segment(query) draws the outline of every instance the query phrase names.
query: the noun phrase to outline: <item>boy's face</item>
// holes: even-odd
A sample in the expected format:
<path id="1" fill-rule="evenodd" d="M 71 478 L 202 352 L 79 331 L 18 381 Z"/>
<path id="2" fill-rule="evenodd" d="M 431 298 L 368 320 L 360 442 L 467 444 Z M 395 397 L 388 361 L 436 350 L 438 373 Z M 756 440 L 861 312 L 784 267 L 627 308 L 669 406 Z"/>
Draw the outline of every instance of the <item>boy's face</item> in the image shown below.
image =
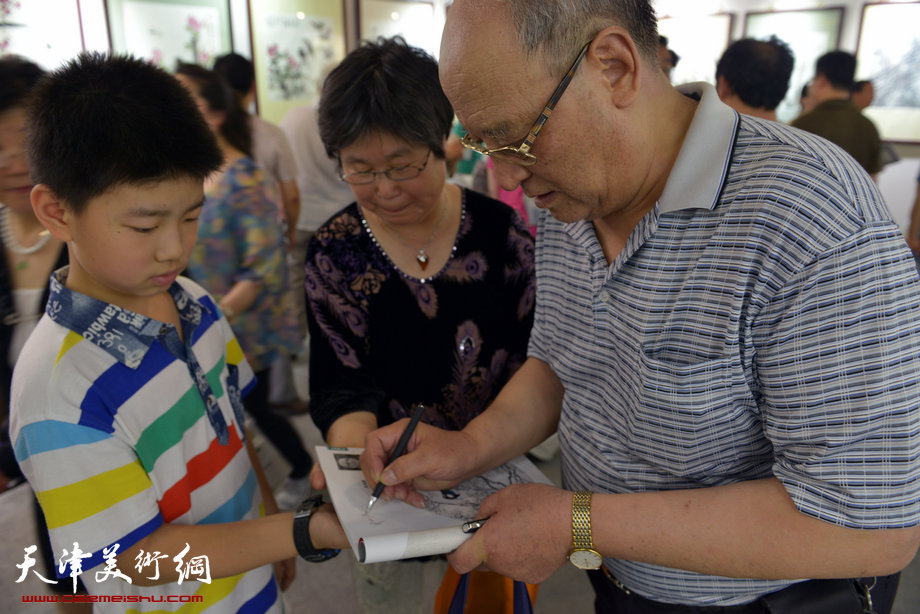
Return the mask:
<path id="1" fill-rule="evenodd" d="M 147 184 L 132 184 L 120 185 L 89 201 L 80 215 L 68 209 L 65 214 L 68 230 L 71 267 L 66 286 L 71 289 L 154 318 L 152 306 L 158 303 L 153 298 L 165 292 L 186 266 L 197 237 L 198 220 L 203 202 L 203 181 L 191 178 L 178 178 Z"/>

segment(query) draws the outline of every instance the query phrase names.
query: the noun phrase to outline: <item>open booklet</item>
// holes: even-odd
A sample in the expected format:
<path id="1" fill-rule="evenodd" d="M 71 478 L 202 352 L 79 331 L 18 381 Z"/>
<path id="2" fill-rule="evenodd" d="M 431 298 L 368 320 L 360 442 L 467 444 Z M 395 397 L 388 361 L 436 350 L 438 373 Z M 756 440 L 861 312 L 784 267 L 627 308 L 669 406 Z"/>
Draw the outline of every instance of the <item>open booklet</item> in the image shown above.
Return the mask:
<path id="1" fill-rule="evenodd" d="M 327 487 L 337 514 L 357 559 L 364 564 L 446 553 L 455 549 L 471 536 L 472 531 L 462 525 L 476 519 L 481 501 L 509 484 L 533 482 L 551 484 L 550 480 L 523 455 L 489 472 L 470 479 L 446 491 L 421 491 L 426 498 L 425 510 L 398 500 L 378 500 L 368 514 L 367 507 L 372 491 L 364 479 L 358 463 L 362 448 L 333 448 L 316 445 L 317 457 L 326 479 Z"/>

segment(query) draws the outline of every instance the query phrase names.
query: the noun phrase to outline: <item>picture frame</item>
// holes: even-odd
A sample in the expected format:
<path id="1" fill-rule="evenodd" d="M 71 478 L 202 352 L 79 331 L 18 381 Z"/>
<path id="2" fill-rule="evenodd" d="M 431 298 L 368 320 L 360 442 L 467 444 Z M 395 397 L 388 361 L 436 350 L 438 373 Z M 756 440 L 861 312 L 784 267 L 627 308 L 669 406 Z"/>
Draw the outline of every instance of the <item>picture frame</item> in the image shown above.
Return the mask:
<path id="1" fill-rule="evenodd" d="M 126 53 L 145 60 L 170 72 L 174 71 L 178 60 L 210 67 L 215 57 L 233 50 L 232 32 L 228 0 L 104 0 L 110 47 L 114 53 Z"/>
<path id="2" fill-rule="evenodd" d="M 730 41 L 735 17 L 733 13 L 715 13 L 708 15 L 664 16 L 659 21 L 659 33 L 668 38 L 668 48 L 674 51 L 680 58 L 672 72 L 671 79 L 674 84 L 704 81 L 711 84 L 715 82 L 715 65 Z"/>
<path id="3" fill-rule="evenodd" d="M 47 70 L 55 69 L 84 50 L 82 19 L 78 0 L 33 0 L 27 3 L 20 0 L 16 2 L 3 2 L 0 11 L 0 56 L 17 55 L 35 63 Z M 48 15 L 54 15 L 55 19 L 49 19 Z"/>
<path id="4" fill-rule="evenodd" d="M 321 82 L 328 70 L 344 57 L 346 48 L 344 3 L 325 0 L 247 0 L 251 26 L 252 58 L 256 75 L 256 98 L 259 115 L 270 122 L 278 123 L 291 108 L 315 103 Z"/>
<path id="5" fill-rule="evenodd" d="M 744 17 L 744 37 L 766 40 L 771 36 L 775 36 L 787 44 L 794 54 L 795 61 L 786 96 L 776 110 L 779 121 L 788 122 L 801 113 L 800 99 L 803 87 L 810 82 L 814 75 L 816 60 L 825 53 L 838 49 L 840 43 L 845 13 L 845 6 L 810 9 L 755 12 L 746 13 Z"/>
<path id="6" fill-rule="evenodd" d="M 857 50 L 857 80 L 865 79 L 873 82 L 875 96 L 872 105 L 864 110 L 864 114 L 874 121 L 883 140 L 902 143 L 920 143 L 920 31 L 916 26 L 920 21 L 920 2 L 904 2 L 900 3 L 865 3 L 861 18 Z"/>
<path id="7" fill-rule="evenodd" d="M 423 49 L 436 58 L 438 58 L 441 32 L 435 21 L 435 10 L 434 3 L 423 0 L 360 0 L 358 4 L 358 32 L 360 40 L 374 40 L 380 36 L 389 37 L 401 35 L 409 45 Z"/>

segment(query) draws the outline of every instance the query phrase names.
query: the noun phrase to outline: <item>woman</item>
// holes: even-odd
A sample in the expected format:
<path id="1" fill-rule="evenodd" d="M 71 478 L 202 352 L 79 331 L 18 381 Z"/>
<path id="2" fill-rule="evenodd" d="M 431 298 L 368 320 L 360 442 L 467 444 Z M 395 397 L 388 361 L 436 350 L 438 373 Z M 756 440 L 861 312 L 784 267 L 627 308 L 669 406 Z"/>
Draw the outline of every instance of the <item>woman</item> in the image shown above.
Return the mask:
<path id="1" fill-rule="evenodd" d="M 290 475 L 275 495 L 279 509 L 294 509 L 308 486 L 312 461 L 295 429 L 285 418 L 271 411 L 268 397 L 270 364 L 282 354 L 295 351 L 299 344 L 298 326 L 287 299 L 288 275 L 280 213 L 272 186 L 251 157 L 251 137 L 245 112 L 237 104 L 232 91 L 220 75 L 196 65 L 182 64 L 177 70 L 177 77 L 190 91 L 205 119 L 214 131 L 224 156 L 224 167 L 205 183 L 205 202 L 199 219 L 198 240 L 188 266 L 188 273 L 219 299 L 219 307 L 229 321 L 257 378 L 256 386 L 244 399 L 245 408 L 265 436 L 291 465 Z"/>
<path id="2" fill-rule="evenodd" d="M 367 432 L 408 415 L 417 403 L 425 404 L 424 422 L 458 430 L 482 412 L 524 360 L 533 314 L 533 240 L 520 217 L 502 203 L 446 182 L 445 146 L 454 113 L 439 84 L 436 62 L 423 51 L 407 46 L 401 39 L 381 39 L 352 51 L 324 82 L 319 108 L 319 128 L 327 153 L 339 162 L 342 180 L 350 184 L 356 201 L 321 225 L 308 249 L 305 277 L 311 335 L 310 374 L 311 415 L 329 445 L 363 447 Z M 421 575 L 412 562 L 358 566 L 358 599 L 362 611 L 404 611 L 408 603 L 420 607 Z M 313 487 L 325 485 L 317 469 Z"/>
<path id="3" fill-rule="evenodd" d="M 7 426 L 10 387 L 13 368 L 25 341 L 44 312 L 48 297 L 50 274 L 68 263 L 67 251 L 62 243 L 52 238 L 33 214 L 30 199 L 32 186 L 26 154 L 26 138 L 27 106 L 31 89 L 43 74 L 42 69 L 30 61 L 14 56 L 0 58 L 0 185 L 0 305 L 0 429 L 0 492 L 22 480 L 22 475 L 13 453 Z M 33 498 L 38 544 L 41 548 L 45 565 L 44 577 L 55 578 L 55 556 L 52 552 L 44 516 Z M 50 590 L 61 594 L 71 587 L 69 583 L 49 584 Z M 85 589 L 80 581 L 79 592 L 85 595 Z M 81 607 L 82 611 L 90 611 L 90 607 Z"/>

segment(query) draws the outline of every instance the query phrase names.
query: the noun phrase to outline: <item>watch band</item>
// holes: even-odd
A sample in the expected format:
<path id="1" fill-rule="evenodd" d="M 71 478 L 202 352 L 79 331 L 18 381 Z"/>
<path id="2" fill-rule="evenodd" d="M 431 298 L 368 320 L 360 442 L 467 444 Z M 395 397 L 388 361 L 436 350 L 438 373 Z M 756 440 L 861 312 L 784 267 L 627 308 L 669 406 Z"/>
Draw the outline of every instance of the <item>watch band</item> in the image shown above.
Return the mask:
<path id="1" fill-rule="evenodd" d="M 594 547 L 591 525 L 591 507 L 592 493 L 588 491 L 579 491 L 574 493 L 572 504 L 572 524 L 573 548 L 568 556 L 568 560 L 579 569 L 588 570 L 600 569 L 603 563 L 603 556 Z"/>
<path id="2" fill-rule="evenodd" d="M 591 528 L 591 503 L 592 493 L 588 491 L 579 491 L 574 494 L 572 506 L 572 523 L 573 549 L 577 550 L 584 549 L 594 550 Z"/>
<path id="3" fill-rule="evenodd" d="M 298 553 L 303 559 L 309 562 L 323 562 L 337 556 L 341 550 L 335 549 L 317 549 L 312 543 L 309 531 L 310 520 L 313 514 L 324 502 L 322 495 L 318 494 L 307 498 L 300 504 L 295 512 L 293 526 L 293 540 Z"/>

